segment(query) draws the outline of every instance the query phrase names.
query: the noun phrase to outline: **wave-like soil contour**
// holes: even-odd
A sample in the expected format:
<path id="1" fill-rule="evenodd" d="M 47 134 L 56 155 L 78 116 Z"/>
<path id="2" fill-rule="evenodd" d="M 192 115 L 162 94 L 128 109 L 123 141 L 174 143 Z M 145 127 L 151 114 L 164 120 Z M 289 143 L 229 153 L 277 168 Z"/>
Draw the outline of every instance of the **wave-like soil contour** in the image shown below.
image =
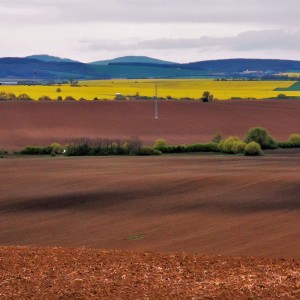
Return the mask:
<path id="1" fill-rule="evenodd" d="M 55 141 L 63 143 L 69 142 L 73 139 L 84 137 L 95 138 L 127 138 L 133 136 L 138 136 L 147 144 L 152 144 L 157 138 L 164 138 L 171 143 L 187 143 L 206 142 L 210 141 L 213 135 L 220 132 L 225 136 L 236 135 L 244 137 L 248 129 L 254 126 L 265 126 L 278 139 L 286 140 L 290 134 L 300 131 L 300 101 L 292 100 L 269 100 L 265 101 L 235 101 L 227 102 L 217 101 L 210 103 L 206 103 L 191 101 L 159 101 L 159 119 L 154 119 L 154 101 L 116 102 L 111 101 L 103 102 L 34 103 L 6 102 L 0 102 L 0 147 L 14 149 L 30 145 L 46 145 Z"/>
<path id="2" fill-rule="evenodd" d="M 9 158 L 0 160 L 1 164 L 0 181 L 0 218 L 1 222 L 0 241 L 1 245 L 78 247 L 83 246 L 125 250 L 186 252 L 208 254 L 290 257 L 299 258 L 300 244 L 299 236 L 300 228 L 300 152 L 296 150 L 288 153 L 270 154 L 264 157 L 250 158 L 239 156 L 205 155 L 179 155 L 156 157 L 137 157 Z"/>

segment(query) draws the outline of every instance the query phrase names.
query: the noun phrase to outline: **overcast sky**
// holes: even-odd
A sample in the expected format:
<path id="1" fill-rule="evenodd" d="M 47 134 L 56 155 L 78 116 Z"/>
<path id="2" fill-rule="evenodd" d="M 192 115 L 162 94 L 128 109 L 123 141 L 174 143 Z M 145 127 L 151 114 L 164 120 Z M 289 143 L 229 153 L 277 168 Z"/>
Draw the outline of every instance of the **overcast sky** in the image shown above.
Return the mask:
<path id="1" fill-rule="evenodd" d="M 232 58 L 276 58 L 300 60 L 300 19 L 299 15 L 300 5 L 300 0 L 114 0 L 0 0 L 0 32 L 1 42 L 0 57 L 16 56 L 20 57 L 35 54 L 48 54 L 87 62 L 129 55 L 144 55 L 177 62 L 187 62 L 211 59 Z"/>

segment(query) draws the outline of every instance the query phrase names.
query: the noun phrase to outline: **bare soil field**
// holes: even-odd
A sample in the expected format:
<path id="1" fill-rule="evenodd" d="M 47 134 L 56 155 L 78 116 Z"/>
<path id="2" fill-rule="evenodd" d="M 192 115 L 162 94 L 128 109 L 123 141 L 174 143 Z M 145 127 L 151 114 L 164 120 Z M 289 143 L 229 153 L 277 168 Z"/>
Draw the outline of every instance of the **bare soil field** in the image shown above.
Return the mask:
<path id="1" fill-rule="evenodd" d="M 1 159 L 0 188 L 0 245 L 32 246 L 95 247 L 104 249 L 127 250 L 184 252 L 215 255 L 238 255 L 300 258 L 300 233 L 300 154 L 299 150 L 290 150 L 286 153 L 272 154 L 257 158 L 249 158 L 241 156 L 211 155 L 174 155 L 158 157 L 116 157 L 52 158 L 16 157 Z"/>
<path id="2" fill-rule="evenodd" d="M 45 145 L 55 142 L 66 143 L 73 139 L 82 137 L 97 138 L 127 138 L 133 136 L 138 136 L 147 144 L 152 144 L 157 138 L 165 138 L 168 142 L 177 144 L 186 143 L 206 142 L 210 141 L 213 135 L 220 132 L 225 136 L 236 135 L 244 137 L 248 129 L 254 126 L 263 126 L 270 130 L 274 137 L 280 140 L 286 140 L 290 134 L 300 130 L 300 101 L 294 100 L 268 100 L 264 101 L 217 101 L 210 103 L 206 103 L 191 101 L 159 101 L 159 119 L 154 119 L 154 101 L 134 101 L 118 102 L 114 101 L 90 102 L 68 102 L 62 103 L 52 102 L 42 103 L 0 102 L 0 148 L 15 149 L 30 145 Z"/>
<path id="3" fill-rule="evenodd" d="M 300 150 L 269 150 L 266 156 L 256 158 L 215 154 L 167 155 L 159 157 L 39 157 L 7 156 L 0 160 L 0 299 L 209 299 L 300 299 L 300 273 Z M 18 149 L 27 145 L 44 145 L 57 141 L 63 143 L 79 137 L 125 138 L 136 135 L 149 144 L 158 138 L 165 138 L 171 143 L 188 143 L 209 141 L 216 132 L 243 137 L 248 128 L 259 125 L 268 128 L 277 139 L 286 140 L 291 132 L 300 132 L 300 101 L 226 102 L 201 103 L 187 102 L 160 102 L 160 120 L 154 120 L 154 103 L 149 102 L 33 103 L 0 103 L 0 148 Z"/>
<path id="4" fill-rule="evenodd" d="M 86 249 L 38 248 L 0 247 L 0 299 L 154 299 L 240 299 L 299 299 L 300 295 L 300 260 L 271 259 L 253 258 L 191 255 L 183 254 L 142 253 L 118 251 L 105 251 Z"/>

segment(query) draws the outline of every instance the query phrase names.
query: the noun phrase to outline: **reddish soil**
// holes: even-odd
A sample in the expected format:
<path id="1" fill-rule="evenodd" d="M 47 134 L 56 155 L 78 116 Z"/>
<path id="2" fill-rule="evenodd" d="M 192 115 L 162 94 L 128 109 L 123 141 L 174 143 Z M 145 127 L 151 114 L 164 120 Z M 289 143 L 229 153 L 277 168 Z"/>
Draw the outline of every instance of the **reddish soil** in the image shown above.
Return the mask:
<path id="1" fill-rule="evenodd" d="M 244 137 L 248 129 L 254 126 L 263 126 L 270 130 L 276 139 L 286 140 L 291 133 L 300 132 L 300 101 L 293 100 L 275 101 L 269 100 L 265 101 L 237 101 L 225 102 L 217 101 L 212 103 L 165 101 L 159 103 L 159 120 L 154 119 L 154 101 L 118 102 L 54 103 L 40 103 L 0 102 L 0 148 L 13 149 L 23 147 L 30 144 L 35 145 L 45 145 L 55 141 L 65 143 L 75 138 L 85 137 L 94 138 L 127 138 L 133 136 L 138 136 L 147 144 L 152 144 L 157 138 L 165 138 L 170 143 L 190 143 L 210 141 L 214 133 L 221 132 L 224 136 L 235 135 Z"/>
<path id="2" fill-rule="evenodd" d="M 1 159 L 0 186 L 0 245 L 34 246 L 93 247 L 105 249 L 151 251 L 187 252 L 214 255 L 239 255 L 285 257 L 299 258 L 300 252 L 300 197 L 300 153 L 298 149 L 287 153 L 271 154 L 263 157 L 251 158 L 240 156 L 204 155 L 182 155 L 155 157 L 145 157 L 27 158 L 9 158 Z"/>
<path id="3" fill-rule="evenodd" d="M 88 157 L 82 158 L 22 157 L 10 156 L 0 160 L 0 246 L 0 271 L 0 299 L 195 299 L 300 299 L 299 271 L 300 241 L 300 150 L 279 150 L 258 158 L 216 155 L 174 155 L 158 157 Z M 171 143 L 189 143 L 207 141 L 216 133 L 244 136 L 248 128 L 259 125 L 268 128 L 277 139 L 286 139 L 290 133 L 300 132 L 300 101 L 276 101 L 248 102 L 218 102 L 206 104 L 191 102 L 160 102 L 160 120 L 153 119 L 153 102 L 47 103 L 0 103 L 0 148 L 15 149 L 31 144 L 40 145 L 56 141 L 64 143 L 79 137 L 102 138 L 119 138 L 137 135 L 147 144 L 158 138 L 165 138 Z M 19 248 L 14 245 L 36 247 L 66 247 L 62 248 Z M 94 249 L 67 249 L 82 246 Z M 163 254 L 136 251 L 168 252 Z"/>
<path id="4" fill-rule="evenodd" d="M 3 247 L 0 251 L 0 299 L 148 299 L 223 299 L 300 299 L 300 260 L 244 258 L 212 257 L 195 255 L 177 254 L 139 253 L 119 251 L 107 251 L 80 249 L 46 249 Z"/>

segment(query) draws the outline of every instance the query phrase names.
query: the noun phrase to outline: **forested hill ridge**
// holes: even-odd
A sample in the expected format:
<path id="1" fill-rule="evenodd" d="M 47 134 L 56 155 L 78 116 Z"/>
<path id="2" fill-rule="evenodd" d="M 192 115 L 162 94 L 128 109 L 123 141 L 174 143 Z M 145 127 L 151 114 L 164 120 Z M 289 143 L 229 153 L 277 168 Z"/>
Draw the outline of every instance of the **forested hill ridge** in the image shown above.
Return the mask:
<path id="1" fill-rule="evenodd" d="M 168 65 L 173 64 L 177 64 L 174 62 L 166 61 L 149 57 L 145 56 L 123 56 L 125 57 L 120 57 L 108 60 L 103 60 L 99 61 L 91 62 L 91 64 L 104 65 L 106 65 L 114 63 L 132 63 L 159 64 L 164 64 Z"/>
<path id="2" fill-rule="evenodd" d="M 33 55 L 25 57 L 26 58 L 39 60 L 49 62 L 80 62 L 78 61 L 66 58 L 57 57 L 55 56 L 51 56 L 46 54 L 43 54 L 39 55 Z"/>
<path id="3" fill-rule="evenodd" d="M 62 58 L 45 55 L 33 55 L 33 56 L 22 58 L 0 58 L 0 78 L 8 80 L 20 79 L 53 80 L 105 79 L 116 78 L 174 78 L 213 77 L 211 78 L 241 77 L 268 78 L 280 73 L 291 72 L 300 72 L 300 61 L 267 59 L 231 59 L 202 61 L 183 64 L 167 62 L 147 57 L 136 56 L 132 56 L 91 63 L 84 63 L 71 60 L 66 58 Z"/>

